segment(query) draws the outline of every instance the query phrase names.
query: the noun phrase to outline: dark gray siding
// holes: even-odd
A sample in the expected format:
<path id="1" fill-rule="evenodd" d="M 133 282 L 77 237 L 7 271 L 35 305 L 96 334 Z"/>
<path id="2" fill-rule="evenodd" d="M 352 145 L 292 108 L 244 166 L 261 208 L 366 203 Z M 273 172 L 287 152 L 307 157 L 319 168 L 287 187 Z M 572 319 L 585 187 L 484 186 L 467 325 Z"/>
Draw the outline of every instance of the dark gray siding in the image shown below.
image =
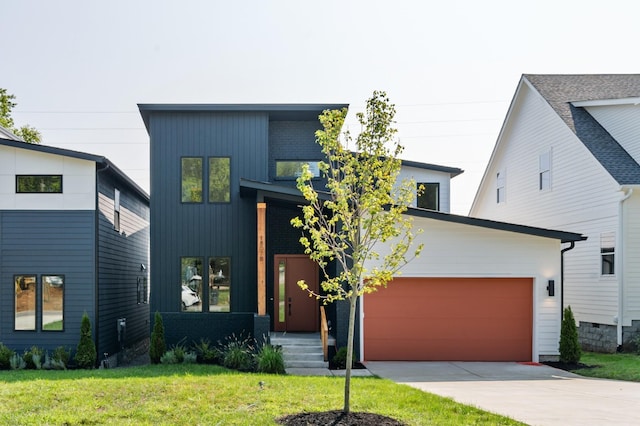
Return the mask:
<path id="1" fill-rule="evenodd" d="M 257 303 L 256 296 L 255 240 L 256 218 L 255 200 L 241 199 L 239 195 L 239 177 L 263 181 L 268 180 L 268 116 L 264 113 L 186 113 L 155 113 L 150 122 L 151 148 L 151 254 L 152 310 L 163 312 L 179 312 L 181 308 L 180 299 L 180 256 L 202 257 L 205 261 L 209 256 L 226 256 L 231 258 L 231 312 L 255 312 Z M 186 156 L 202 157 L 205 164 L 205 185 L 202 193 L 207 194 L 206 159 L 213 156 L 229 156 L 231 160 L 231 202 L 227 204 L 209 204 L 205 198 L 203 204 L 181 204 L 180 168 L 181 158 Z M 209 314 L 210 321 L 216 321 L 216 314 Z"/>
<path id="2" fill-rule="evenodd" d="M 36 345 L 44 349 L 52 349 L 61 345 L 74 349 L 79 341 L 81 318 L 85 311 L 89 315 L 95 328 L 95 302 L 95 211 L 0 211 L 0 218 L 0 301 L 0 341 L 10 347 L 20 350 Z M 14 292 L 13 277 L 17 274 L 36 274 L 40 284 L 42 274 L 64 274 L 64 331 L 40 332 L 40 313 L 37 318 L 37 331 L 14 331 Z M 36 297 L 38 310 L 41 311 L 41 291 L 39 287 Z"/>
<path id="3" fill-rule="evenodd" d="M 121 181 L 115 179 L 107 172 L 98 172 L 98 311 L 97 320 L 98 326 L 96 339 L 100 358 L 104 352 L 111 354 L 118 352 L 123 347 L 129 347 L 149 336 L 149 303 L 138 303 L 138 279 L 148 277 L 149 265 L 149 203 L 133 192 Z M 114 230 L 114 194 L 116 187 L 120 192 L 120 231 Z M 119 342 L 117 320 L 122 318 L 126 319 L 125 333 Z M 140 265 L 145 265 L 145 271 Z"/>

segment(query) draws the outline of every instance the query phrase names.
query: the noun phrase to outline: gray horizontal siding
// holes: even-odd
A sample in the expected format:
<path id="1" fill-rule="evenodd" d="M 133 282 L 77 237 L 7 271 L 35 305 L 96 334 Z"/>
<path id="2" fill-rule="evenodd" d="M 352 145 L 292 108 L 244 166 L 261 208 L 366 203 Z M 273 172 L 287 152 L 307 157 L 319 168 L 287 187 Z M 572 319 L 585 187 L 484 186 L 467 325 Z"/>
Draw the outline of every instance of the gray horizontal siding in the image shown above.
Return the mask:
<path id="1" fill-rule="evenodd" d="M 0 216 L 0 309 L 0 341 L 14 349 L 23 349 L 35 345 L 45 349 L 52 349 L 60 345 L 75 349 L 78 341 L 82 314 L 86 312 L 93 318 L 94 314 L 95 266 L 95 233 L 94 229 L 95 211 L 1 211 Z M 14 332 L 14 294 L 13 277 L 18 274 L 36 274 L 40 282 L 41 274 L 61 274 L 65 276 L 64 310 L 64 332 Z M 39 316 L 37 322 L 39 328 L 40 320 Z M 41 297 L 39 292 L 37 298 Z"/>

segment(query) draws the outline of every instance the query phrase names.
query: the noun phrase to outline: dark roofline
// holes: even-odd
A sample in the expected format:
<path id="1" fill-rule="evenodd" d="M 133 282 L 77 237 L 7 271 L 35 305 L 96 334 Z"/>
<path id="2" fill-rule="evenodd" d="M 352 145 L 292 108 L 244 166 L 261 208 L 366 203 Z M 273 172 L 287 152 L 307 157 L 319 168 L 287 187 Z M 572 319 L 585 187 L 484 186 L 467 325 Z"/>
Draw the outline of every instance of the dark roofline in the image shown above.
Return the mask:
<path id="1" fill-rule="evenodd" d="M 348 108 L 349 104 L 137 104 L 146 128 L 149 130 L 149 120 L 151 113 L 158 112 L 260 112 L 269 114 L 270 120 L 310 120 L 317 119 L 320 114 L 325 110 L 332 110 Z"/>
<path id="2" fill-rule="evenodd" d="M 440 172 L 449 173 L 451 178 L 455 177 L 463 173 L 465 171 L 459 168 L 438 165 L 407 160 L 401 160 L 402 165 L 410 167 L 420 168 L 423 169 L 436 171 Z"/>
<path id="3" fill-rule="evenodd" d="M 420 217 L 461 224 L 524 234 L 548 238 L 557 239 L 564 243 L 579 241 L 584 241 L 588 237 L 576 233 L 561 231 L 509 223 L 458 215 L 430 210 L 415 208 L 409 208 L 406 213 L 412 216 Z"/>
<path id="4" fill-rule="evenodd" d="M 106 157 L 82 152 L 38 144 L 34 144 L 6 139 L 0 137 L 0 145 L 57 155 L 80 159 L 94 162 L 102 165 L 103 167 L 100 171 L 112 169 L 114 174 L 128 185 L 144 199 L 148 202 L 150 199 L 149 195 L 135 182 Z"/>
<path id="5" fill-rule="evenodd" d="M 413 216 L 485 228 L 505 231 L 560 240 L 563 243 L 579 241 L 584 241 L 588 237 L 575 233 L 528 226 L 452 214 L 417 208 L 409 208 L 405 214 Z M 266 182 L 262 182 L 241 178 L 240 183 L 241 194 L 254 194 L 261 191 L 266 197 L 270 197 L 298 202 L 307 202 L 298 189 L 294 187 L 282 186 Z M 325 192 L 319 192 L 319 196 L 325 200 L 330 200 L 330 194 Z"/>

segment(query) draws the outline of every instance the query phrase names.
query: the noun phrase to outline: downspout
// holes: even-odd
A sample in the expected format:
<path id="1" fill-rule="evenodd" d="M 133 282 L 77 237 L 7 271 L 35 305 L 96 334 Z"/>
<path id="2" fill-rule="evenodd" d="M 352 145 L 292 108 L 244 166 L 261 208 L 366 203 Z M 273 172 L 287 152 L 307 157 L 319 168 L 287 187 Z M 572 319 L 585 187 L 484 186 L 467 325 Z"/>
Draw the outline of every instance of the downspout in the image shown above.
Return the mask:
<path id="1" fill-rule="evenodd" d="M 570 246 L 565 248 L 561 250 L 561 259 L 560 282 L 560 287 L 561 285 L 560 294 L 560 300 L 561 320 L 563 319 L 564 311 L 564 256 L 565 252 L 572 250 L 575 246 L 575 242 L 570 240 Z"/>
<path id="2" fill-rule="evenodd" d="M 619 202 L 618 223 L 618 236 L 615 250 L 616 262 L 615 266 L 618 283 L 618 305 L 617 328 L 617 345 L 619 350 L 623 343 L 623 319 L 624 311 L 623 307 L 624 285 L 624 252 L 623 247 L 625 247 L 624 240 L 624 227 L 623 223 L 624 219 L 624 212 L 623 203 L 633 194 L 633 188 L 628 188 L 627 192 L 624 192 L 624 187 L 619 188 L 623 193 L 623 194 Z"/>

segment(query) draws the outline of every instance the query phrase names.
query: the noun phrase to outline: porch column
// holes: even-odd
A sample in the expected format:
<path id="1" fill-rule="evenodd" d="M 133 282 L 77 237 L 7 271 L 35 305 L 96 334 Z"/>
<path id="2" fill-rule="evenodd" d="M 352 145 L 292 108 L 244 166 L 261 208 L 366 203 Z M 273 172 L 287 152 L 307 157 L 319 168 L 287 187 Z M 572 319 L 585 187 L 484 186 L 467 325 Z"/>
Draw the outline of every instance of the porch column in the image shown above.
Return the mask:
<path id="1" fill-rule="evenodd" d="M 266 315 L 266 203 L 257 203 L 257 291 L 258 315 Z"/>

